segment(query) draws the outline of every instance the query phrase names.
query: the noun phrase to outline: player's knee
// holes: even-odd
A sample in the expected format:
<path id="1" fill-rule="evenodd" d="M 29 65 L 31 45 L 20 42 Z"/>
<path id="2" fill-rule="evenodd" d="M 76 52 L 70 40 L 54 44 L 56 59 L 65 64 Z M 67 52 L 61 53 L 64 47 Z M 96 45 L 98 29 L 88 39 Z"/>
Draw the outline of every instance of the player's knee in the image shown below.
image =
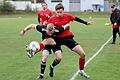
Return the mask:
<path id="1" fill-rule="evenodd" d="M 42 55 L 42 61 L 46 62 L 48 58 L 49 55 L 49 51 L 47 50 L 43 50 Z"/>
<path id="2" fill-rule="evenodd" d="M 61 61 L 62 57 L 62 55 L 57 55 L 56 58 L 57 60 Z"/>
<path id="3" fill-rule="evenodd" d="M 76 45 L 78 46 L 75 46 L 72 50 L 78 54 L 81 58 L 85 58 L 85 53 L 81 46 L 80 45 Z"/>
<path id="4" fill-rule="evenodd" d="M 57 61 L 58 60 L 61 60 L 62 58 L 62 54 L 61 50 L 59 50 L 55 52 L 56 56 Z"/>
<path id="5" fill-rule="evenodd" d="M 60 56 L 55 58 L 57 58 L 57 60 L 61 61 L 62 57 Z"/>
<path id="6" fill-rule="evenodd" d="M 83 53 L 84 54 L 80 54 L 80 57 L 83 59 L 85 59 L 85 54 Z"/>

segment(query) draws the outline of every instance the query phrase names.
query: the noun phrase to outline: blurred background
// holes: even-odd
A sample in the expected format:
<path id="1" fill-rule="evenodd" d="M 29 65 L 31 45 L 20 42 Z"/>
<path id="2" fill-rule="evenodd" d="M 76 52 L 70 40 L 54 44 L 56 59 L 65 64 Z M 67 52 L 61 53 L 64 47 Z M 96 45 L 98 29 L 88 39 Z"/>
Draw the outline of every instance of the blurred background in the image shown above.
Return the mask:
<path id="1" fill-rule="evenodd" d="M 61 3 L 65 6 L 65 11 L 68 12 L 110 12 L 110 6 L 113 4 L 117 5 L 118 8 L 120 8 L 120 0 L 0 0 L 0 13 L 5 13 L 3 12 L 12 13 L 18 11 L 32 11 L 34 12 L 39 11 L 43 8 L 41 8 L 41 4 L 39 3 L 46 2 L 48 5 L 50 10 L 51 9 L 53 11 L 55 11 L 54 6 L 56 5 L 54 4 Z"/>

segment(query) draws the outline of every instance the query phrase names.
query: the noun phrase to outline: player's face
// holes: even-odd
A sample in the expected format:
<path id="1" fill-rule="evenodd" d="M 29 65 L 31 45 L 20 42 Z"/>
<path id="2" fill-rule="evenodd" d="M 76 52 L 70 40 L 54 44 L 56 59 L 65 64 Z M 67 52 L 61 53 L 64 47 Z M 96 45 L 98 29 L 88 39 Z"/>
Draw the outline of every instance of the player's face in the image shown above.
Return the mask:
<path id="1" fill-rule="evenodd" d="M 51 35 L 54 33 L 54 28 L 49 28 L 48 30 L 48 34 Z"/>
<path id="2" fill-rule="evenodd" d="M 56 13 L 58 17 L 62 17 L 63 15 L 64 10 L 62 9 L 58 9 L 57 11 L 56 9 Z"/>
<path id="3" fill-rule="evenodd" d="M 116 8 L 115 7 L 110 9 L 112 10 L 112 13 Z"/>
<path id="4" fill-rule="evenodd" d="M 46 10 L 48 6 L 46 5 L 48 4 L 42 3 L 42 6 L 43 10 Z"/>

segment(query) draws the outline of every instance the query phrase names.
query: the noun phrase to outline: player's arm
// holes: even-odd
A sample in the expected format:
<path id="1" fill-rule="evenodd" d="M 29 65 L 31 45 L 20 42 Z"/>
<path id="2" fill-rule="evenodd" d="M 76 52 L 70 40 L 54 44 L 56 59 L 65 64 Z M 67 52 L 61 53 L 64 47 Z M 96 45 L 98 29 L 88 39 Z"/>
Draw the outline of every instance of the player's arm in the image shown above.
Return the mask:
<path id="1" fill-rule="evenodd" d="M 31 24 L 25 27 L 25 28 L 21 30 L 19 34 L 21 35 L 19 36 L 23 36 L 28 30 L 35 29 L 40 32 L 43 33 L 44 31 L 43 27 L 39 25 L 35 24 Z"/>
<path id="2" fill-rule="evenodd" d="M 41 21 L 40 11 L 38 14 L 38 23 L 41 24 L 42 24 Z"/>
<path id="3" fill-rule="evenodd" d="M 78 17 L 75 17 L 75 21 L 82 23 L 86 25 L 90 25 L 92 23 L 88 21 L 89 22 L 87 22 L 83 20 Z"/>
<path id="4" fill-rule="evenodd" d="M 113 25 L 112 17 L 112 13 L 110 16 L 110 21 Z"/>
<path id="5" fill-rule="evenodd" d="M 120 21 L 120 11 L 118 11 L 116 12 L 117 18 L 114 24 L 115 25 L 117 25 L 118 21 Z"/>
<path id="6" fill-rule="evenodd" d="M 41 24 L 41 21 L 39 17 L 38 19 L 38 23 Z"/>
<path id="7" fill-rule="evenodd" d="M 25 28 L 21 30 L 19 34 L 21 35 L 19 36 L 23 36 L 27 31 L 31 29 L 35 29 L 36 24 L 35 26 L 35 24 L 31 24 L 25 27 Z"/>
<path id="8" fill-rule="evenodd" d="M 68 28 L 70 24 L 67 24 L 60 27 L 55 27 L 56 30 L 59 30 L 55 32 L 61 32 Z"/>
<path id="9" fill-rule="evenodd" d="M 41 26 L 42 25 L 41 18 L 38 18 L 38 22 Z"/>

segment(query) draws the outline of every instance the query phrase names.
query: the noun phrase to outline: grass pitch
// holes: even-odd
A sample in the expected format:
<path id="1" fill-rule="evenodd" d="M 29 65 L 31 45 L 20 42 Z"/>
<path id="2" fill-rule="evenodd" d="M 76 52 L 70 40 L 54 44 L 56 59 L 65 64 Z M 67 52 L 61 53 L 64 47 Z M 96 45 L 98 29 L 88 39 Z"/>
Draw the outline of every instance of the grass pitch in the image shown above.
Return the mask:
<path id="1" fill-rule="evenodd" d="M 27 15 L 14 15 L 0 16 L 0 80 L 37 80 L 37 77 L 40 71 L 40 68 L 41 54 L 38 54 L 31 59 L 28 58 L 25 51 L 25 45 L 34 40 L 39 42 L 40 40 L 41 42 L 41 34 L 35 31 L 36 30 L 31 30 L 26 33 L 23 39 L 19 39 L 19 31 L 27 25 L 33 23 L 37 23 L 37 15 L 35 14 L 29 14 Z M 78 15 L 76 16 L 82 17 L 82 19 L 88 20 L 89 15 L 93 18 L 94 24 L 90 26 L 88 26 L 74 22 L 71 23 L 71 30 L 75 35 L 74 39 L 82 46 L 86 53 L 86 59 L 88 60 L 100 47 L 112 34 L 112 30 L 110 26 L 105 26 L 105 23 L 109 21 L 108 20 L 109 15 L 93 14 L 82 14 L 82 16 Z M 109 42 L 96 58 L 95 58 L 86 66 L 85 71 L 91 76 L 92 80 L 120 80 L 120 63 L 120 45 L 117 44 L 120 42 L 120 38 L 117 38 L 117 42 L 115 45 L 111 45 L 110 42 Z M 63 58 L 61 62 L 58 66 L 55 67 L 55 71 L 54 80 L 69 80 L 78 69 L 78 55 L 73 52 L 66 47 L 62 45 L 63 53 Z M 55 57 L 54 53 L 49 56 L 48 62 L 47 60 L 47 65 L 44 77 L 44 80 L 50 80 L 49 75 L 49 65 L 51 64 Z M 87 80 L 79 75 L 74 79 L 77 80 Z"/>

